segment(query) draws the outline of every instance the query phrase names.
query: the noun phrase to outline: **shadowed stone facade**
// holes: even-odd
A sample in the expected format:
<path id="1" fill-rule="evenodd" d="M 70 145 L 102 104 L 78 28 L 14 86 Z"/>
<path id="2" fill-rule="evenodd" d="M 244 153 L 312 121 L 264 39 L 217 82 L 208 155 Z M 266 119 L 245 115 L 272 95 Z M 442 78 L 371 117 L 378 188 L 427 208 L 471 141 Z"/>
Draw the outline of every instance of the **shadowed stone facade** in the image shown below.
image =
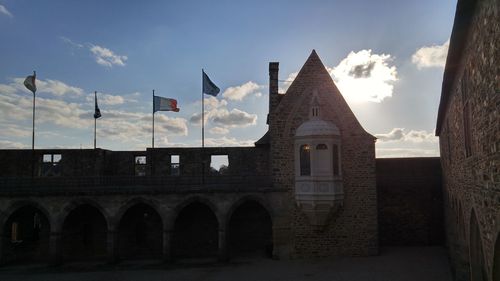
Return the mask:
<path id="1" fill-rule="evenodd" d="M 379 250 L 379 220 L 390 225 L 391 217 L 377 217 L 384 212 L 377 208 L 377 180 L 374 137 L 361 127 L 314 50 L 285 94 L 278 93 L 278 63 L 272 62 L 269 66 L 270 81 L 268 131 L 253 147 L 185 148 L 158 148 L 141 151 L 77 150 L 0 150 L 0 177 L 0 262 L 5 263 L 40 261 L 56 264 L 76 260 L 104 260 L 112 262 L 127 259 L 160 259 L 168 261 L 190 258 L 217 258 L 222 261 L 235 256 L 251 253 L 282 259 L 310 257 L 376 255 Z M 419 185 L 410 185 L 397 192 L 407 195 L 408 205 L 400 204 L 395 211 L 407 215 L 402 220 L 410 221 L 412 212 L 403 212 L 407 205 L 414 206 L 417 213 L 425 212 L 411 193 L 421 189 L 422 198 L 430 198 L 440 191 L 440 184 L 424 188 Z M 426 169 L 418 165 L 420 159 L 395 159 L 406 163 L 420 175 L 421 183 L 440 175 L 439 169 Z M 216 172 L 210 168 L 211 156 L 227 155 L 229 166 Z M 406 182 L 388 180 L 398 168 L 381 170 L 379 177 L 397 189 Z M 424 216 L 414 228 L 425 232 L 433 215 Z M 387 205 L 397 206 L 389 193 L 380 193 Z M 402 239 L 397 233 L 380 237 L 381 241 Z"/>
<path id="2" fill-rule="evenodd" d="M 438 116 L 436 133 L 439 137 L 443 175 L 447 245 L 454 274 L 456 280 L 500 280 L 500 91 L 500 2 L 495 0 L 460 0 L 457 5 L 457 9 L 443 81 L 442 93 Z"/>

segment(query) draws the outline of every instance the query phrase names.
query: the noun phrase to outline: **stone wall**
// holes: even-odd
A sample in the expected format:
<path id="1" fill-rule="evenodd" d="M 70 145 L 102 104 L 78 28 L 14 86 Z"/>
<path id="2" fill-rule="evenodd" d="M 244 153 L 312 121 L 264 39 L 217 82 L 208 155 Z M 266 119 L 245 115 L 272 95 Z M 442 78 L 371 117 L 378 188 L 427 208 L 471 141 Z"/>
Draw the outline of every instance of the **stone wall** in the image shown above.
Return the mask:
<path id="1" fill-rule="evenodd" d="M 122 258 L 161 258 L 169 261 L 176 252 L 171 248 L 181 246 L 174 239 L 179 230 L 188 241 L 184 241 L 184 246 L 193 244 L 197 241 L 205 241 L 208 237 L 216 247 L 215 256 L 222 260 L 228 259 L 231 253 L 237 253 L 227 241 L 243 239 L 229 235 L 238 235 L 242 232 L 228 232 L 233 213 L 239 213 L 240 207 L 248 203 L 258 206 L 255 210 L 259 212 L 265 212 L 270 220 L 266 230 L 272 237 L 270 241 L 273 256 L 279 258 L 288 258 L 280 252 L 280 242 L 274 231 L 278 218 L 284 215 L 283 192 L 277 191 L 261 192 L 257 186 L 254 192 L 240 191 L 236 188 L 231 192 L 215 192 L 209 188 L 188 193 L 139 192 L 146 187 L 138 186 L 134 192 L 108 193 L 95 194 L 83 188 L 69 192 L 37 196 L 34 190 L 30 195 L 24 192 L 20 194 L 12 193 L 0 197 L 0 264 L 19 260 L 19 254 L 29 255 L 36 260 L 55 264 L 76 259 L 94 259 L 105 258 L 110 261 L 116 261 Z M 43 218 L 42 232 L 44 238 L 37 247 L 49 247 L 44 256 L 39 256 L 39 249 L 34 249 L 26 252 L 19 252 L 20 248 L 12 249 L 11 233 L 12 215 L 23 208 L 30 208 Z M 199 217 L 180 216 L 195 205 L 204 206 L 203 214 L 213 216 L 215 222 L 212 227 L 216 233 L 216 241 L 206 235 L 204 223 Z M 255 219 L 238 216 L 237 222 L 241 225 L 255 225 Z M 25 219 L 19 216 L 14 220 L 32 227 L 33 223 L 29 221 L 29 216 Z M 85 221 L 86 217 L 82 212 L 88 215 L 93 214 L 89 222 Z M 189 233 L 190 229 L 198 226 L 198 231 Z M 205 257 L 194 252 L 191 257 Z M 156 216 L 161 221 L 153 220 Z M 189 228 L 182 230 L 183 225 Z M 103 224 L 96 225 L 102 220 Z M 182 217 L 184 221 L 178 221 Z"/>
<path id="2" fill-rule="evenodd" d="M 313 51 L 296 78 L 269 117 L 269 127 L 271 147 L 270 157 L 272 178 L 275 187 L 289 190 L 287 200 L 290 216 L 286 217 L 281 225 L 283 232 L 283 240 L 294 246 L 290 250 L 291 257 L 308 257 L 342 255 L 372 255 L 378 252 L 375 168 L 374 138 L 363 129 L 339 92 L 317 54 Z M 309 112 L 313 91 L 317 91 L 319 104 L 321 105 L 321 118 L 332 122 L 340 129 L 341 137 L 341 171 L 343 179 L 344 193 L 344 204 L 337 214 L 331 217 L 326 227 L 319 229 L 310 225 L 307 219 L 295 202 L 294 193 L 294 141 L 295 131 L 301 124 L 309 119 Z"/>
<path id="3" fill-rule="evenodd" d="M 441 173 L 440 158 L 382 158 L 376 160 L 378 209 L 379 239 L 381 246 L 419 246 L 444 245 L 443 201 L 442 196 Z"/>
<path id="4" fill-rule="evenodd" d="M 447 233 L 447 244 L 456 280 L 500 280 L 500 253 L 495 251 L 495 244 L 499 244 L 500 222 L 500 87 L 499 81 L 500 49 L 500 14 L 499 2 L 495 0 L 473 1 L 458 1 L 457 9 L 446 69 L 438 123 L 442 162 L 445 202 L 445 217 Z M 476 226 L 470 222 L 477 222 L 479 233 L 475 231 Z"/>

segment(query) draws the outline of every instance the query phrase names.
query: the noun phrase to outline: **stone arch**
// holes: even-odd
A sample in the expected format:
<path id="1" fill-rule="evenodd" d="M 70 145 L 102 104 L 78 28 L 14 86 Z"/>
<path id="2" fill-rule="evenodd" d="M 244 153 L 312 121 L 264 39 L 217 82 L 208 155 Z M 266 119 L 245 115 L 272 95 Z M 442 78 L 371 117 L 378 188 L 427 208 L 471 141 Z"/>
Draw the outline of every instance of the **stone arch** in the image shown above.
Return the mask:
<path id="1" fill-rule="evenodd" d="M 229 251 L 231 256 L 251 254 L 264 255 L 272 257 L 273 233 L 273 218 L 269 206 L 257 197 L 251 196 L 247 196 L 240 199 L 232 205 L 228 213 L 228 239 Z"/>
<path id="2" fill-rule="evenodd" d="M 472 208 L 470 216 L 470 222 L 469 229 L 470 227 L 469 238 L 469 249 L 470 271 L 471 281 L 487 281 L 487 274 L 485 270 L 485 263 L 481 233 L 480 227 L 478 221 L 474 208 Z"/>
<path id="3" fill-rule="evenodd" d="M 235 202 L 231 204 L 230 208 L 227 211 L 226 218 L 226 222 L 229 222 L 229 220 L 233 213 L 239 206 L 247 201 L 254 201 L 260 204 L 268 213 L 270 217 L 272 222 L 274 223 L 274 210 L 267 200 L 266 202 L 266 200 L 262 197 L 257 195 L 245 195 L 245 196 L 238 198 Z"/>
<path id="4" fill-rule="evenodd" d="M 498 232 L 494 248 L 493 257 L 492 276 L 492 280 L 495 281 L 500 281 L 500 232 Z"/>
<path id="5" fill-rule="evenodd" d="M 175 221 L 182 210 L 187 206 L 191 204 L 196 202 L 201 203 L 207 206 L 215 215 L 217 219 L 218 225 L 224 226 L 224 219 L 219 209 L 216 204 L 209 199 L 201 196 L 191 196 L 174 207 L 166 219 L 166 230 L 173 230 Z"/>
<path id="6" fill-rule="evenodd" d="M 70 212 L 83 205 L 89 205 L 97 209 L 103 216 L 106 222 L 107 229 L 112 229 L 112 218 L 108 211 L 100 204 L 92 199 L 84 198 L 78 198 L 80 199 L 73 200 L 68 203 L 63 207 L 61 209 L 63 210 L 59 214 L 57 218 L 55 218 L 54 232 L 61 232 L 63 224 Z"/>
<path id="7" fill-rule="evenodd" d="M 14 202 L 10 204 L 8 208 L 2 212 L 0 212 L 0 225 L 4 224 L 8 218 L 10 216 L 16 211 L 21 208 L 25 206 L 31 206 L 39 210 L 48 218 L 51 223 L 51 227 L 52 229 L 53 216 L 49 212 L 45 206 L 36 201 L 30 200 L 20 200 Z"/>
<path id="8" fill-rule="evenodd" d="M 218 253 L 219 243 L 219 229 L 221 224 L 213 205 L 206 200 L 201 200 L 197 197 L 186 200 L 175 209 L 175 220 L 173 224 L 172 239 L 171 247 L 173 256 L 179 258 L 215 257 Z"/>
<path id="9" fill-rule="evenodd" d="M 125 259 L 161 258 L 163 246 L 163 220 L 161 214 L 153 203 L 143 199 L 132 199 L 119 210 L 120 217 L 117 225 L 118 249 L 119 257 Z"/>
<path id="10" fill-rule="evenodd" d="M 49 246 L 51 226 L 49 213 L 43 206 L 36 202 L 23 200 L 15 202 L 9 206 L 1 220 L 2 229 L 1 230 L 0 241 L 2 249 L 2 262 L 37 262 L 46 260 L 49 253 Z"/>
<path id="11" fill-rule="evenodd" d="M 119 223 L 126 211 L 135 205 L 140 204 L 144 204 L 149 206 L 157 212 L 160 216 L 162 220 L 162 224 L 165 225 L 166 221 L 166 219 L 164 213 L 158 205 L 157 203 L 152 200 L 141 197 L 134 197 L 121 206 L 120 206 L 118 210 L 112 218 L 110 223 L 111 227 L 118 227 Z"/>
<path id="12" fill-rule="evenodd" d="M 107 251 L 107 240 L 109 225 L 109 217 L 105 211 L 97 204 L 90 200 L 77 200 L 69 204 L 63 211 L 61 215 L 61 234 L 62 256 L 64 260 L 86 260 L 105 259 Z"/>

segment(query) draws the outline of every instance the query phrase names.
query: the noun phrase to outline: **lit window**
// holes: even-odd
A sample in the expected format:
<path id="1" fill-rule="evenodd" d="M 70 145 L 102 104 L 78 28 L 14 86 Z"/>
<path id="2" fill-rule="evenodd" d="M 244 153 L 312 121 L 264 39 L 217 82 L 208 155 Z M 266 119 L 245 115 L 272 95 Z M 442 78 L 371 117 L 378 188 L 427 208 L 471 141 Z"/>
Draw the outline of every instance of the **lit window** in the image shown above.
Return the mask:
<path id="1" fill-rule="evenodd" d="M 226 174 L 229 168 L 229 166 L 228 155 L 211 155 L 210 170 L 212 173 L 219 174 Z"/>
<path id="2" fill-rule="evenodd" d="M 11 226 L 11 242 L 14 243 L 18 242 L 18 224 L 17 222 L 13 222 Z"/>
<path id="3" fill-rule="evenodd" d="M 178 155 L 171 155 L 170 158 L 170 175 L 175 176 L 179 176 L 180 174 L 180 156 Z"/>
<path id="4" fill-rule="evenodd" d="M 42 161 L 41 177 L 42 176 L 59 176 L 61 173 L 60 163 L 62 159 L 62 158 L 61 154 L 43 154 Z"/>
<path id="5" fill-rule="evenodd" d="M 310 159 L 310 146 L 306 144 L 307 145 L 302 145 L 300 148 L 300 175 L 303 176 L 308 176 L 311 174 Z"/>
<path id="6" fill-rule="evenodd" d="M 145 176 L 146 174 L 146 156 L 135 156 L 135 175 L 138 176 Z"/>

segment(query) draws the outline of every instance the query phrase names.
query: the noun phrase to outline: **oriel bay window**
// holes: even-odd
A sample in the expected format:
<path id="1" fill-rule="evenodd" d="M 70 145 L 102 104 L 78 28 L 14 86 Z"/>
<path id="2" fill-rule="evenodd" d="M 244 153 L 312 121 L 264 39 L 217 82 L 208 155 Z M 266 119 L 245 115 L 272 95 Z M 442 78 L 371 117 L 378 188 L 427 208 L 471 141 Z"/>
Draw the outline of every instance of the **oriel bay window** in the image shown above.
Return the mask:
<path id="1" fill-rule="evenodd" d="M 300 175 L 303 176 L 309 176 L 311 175 L 310 146 L 307 144 L 300 146 Z"/>

